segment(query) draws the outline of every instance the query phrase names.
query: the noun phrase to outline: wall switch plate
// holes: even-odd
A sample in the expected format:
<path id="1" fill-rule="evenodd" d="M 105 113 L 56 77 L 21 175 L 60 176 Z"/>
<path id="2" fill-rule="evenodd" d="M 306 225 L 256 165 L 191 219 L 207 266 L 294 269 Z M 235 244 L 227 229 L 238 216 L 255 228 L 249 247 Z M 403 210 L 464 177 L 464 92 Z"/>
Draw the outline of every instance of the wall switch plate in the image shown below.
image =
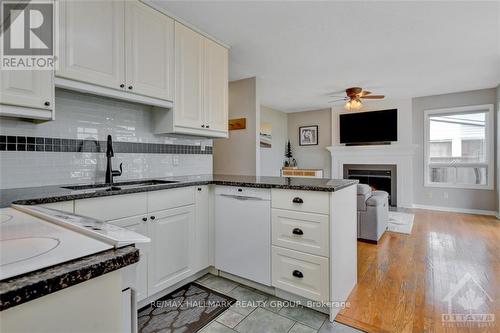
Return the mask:
<path id="1" fill-rule="evenodd" d="M 206 146 L 205 143 L 201 143 L 200 146 L 200 151 L 205 151 L 206 150 Z"/>

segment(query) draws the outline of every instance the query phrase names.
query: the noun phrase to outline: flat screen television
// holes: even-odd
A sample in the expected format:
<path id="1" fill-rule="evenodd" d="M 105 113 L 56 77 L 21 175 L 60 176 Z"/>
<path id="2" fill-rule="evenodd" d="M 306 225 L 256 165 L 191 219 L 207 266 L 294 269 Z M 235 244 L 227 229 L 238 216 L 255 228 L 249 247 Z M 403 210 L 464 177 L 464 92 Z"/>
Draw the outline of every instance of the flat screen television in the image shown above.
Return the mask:
<path id="1" fill-rule="evenodd" d="M 385 110 L 369 112 L 351 113 L 341 114 L 339 118 L 340 136 L 340 143 L 344 143 L 350 145 L 354 145 L 382 143 L 389 143 L 398 139 L 397 134 L 397 109 L 388 109 L 390 110 Z"/>

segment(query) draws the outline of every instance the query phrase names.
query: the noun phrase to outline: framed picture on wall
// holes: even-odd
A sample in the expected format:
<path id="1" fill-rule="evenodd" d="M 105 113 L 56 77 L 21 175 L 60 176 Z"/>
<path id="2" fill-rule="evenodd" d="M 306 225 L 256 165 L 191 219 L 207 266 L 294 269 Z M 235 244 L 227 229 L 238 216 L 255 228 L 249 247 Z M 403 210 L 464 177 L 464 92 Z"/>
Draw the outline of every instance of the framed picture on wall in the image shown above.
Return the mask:
<path id="1" fill-rule="evenodd" d="M 317 124 L 312 126 L 307 126 L 299 127 L 299 145 L 301 146 L 305 146 L 318 145 L 318 128 Z"/>

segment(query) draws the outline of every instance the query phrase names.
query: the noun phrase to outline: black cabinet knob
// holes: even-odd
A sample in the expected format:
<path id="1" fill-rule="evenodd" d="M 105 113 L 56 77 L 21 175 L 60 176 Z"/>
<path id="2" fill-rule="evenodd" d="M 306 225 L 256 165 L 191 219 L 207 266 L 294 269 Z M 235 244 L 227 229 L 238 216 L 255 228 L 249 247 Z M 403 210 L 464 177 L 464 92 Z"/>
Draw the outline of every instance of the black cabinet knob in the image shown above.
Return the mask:
<path id="1" fill-rule="evenodd" d="M 206 125 L 206 128 L 210 128 L 210 126 L 208 125 Z"/>
<path id="2" fill-rule="evenodd" d="M 202 191 L 202 189 L 201 188 L 197 188 L 198 191 Z"/>
<path id="3" fill-rule="evenodd" d="M 133 86 L 128 86 L 128 89 L 131 90 L 133 89 Z"/>
<path id="4" fill-rule="evenodd" d="M 297 270 L 294 270 L 292 273 L 293 276 L 299 278 L 303 278 L 303 273 Z"/>
<path id="5" fill-rule="evenodd" d="M 48 101 L 47 101 L 43 104 L 46 106 L 50 106 L 50 102 Z"/>
<path id="6" fill-rule="evenodd" d="M 295 203 L 302 204 L 304 202 L 302 198 L 298 197 L 294 197 L 296 198 L 293 198 L 292 202 Z"/>
<path id="7" fill-rule="evenodd" d="M 120 84 L 120 87 L 123 88 L 126 86 L 124 84 Z"/>
<path id="8" fill-rule="evenodd" d="M 155 216 L 150 216 L 151 221 L 152 220 L 155 220 Z"/>
<path id="9" fill-rule="evenodd" d="M 298 235 L 303 235 L 303 231 L 299 228 L 294 228 L 292 231 L 293 234 Z"/>
<path id="10" fill-rule="evenodd" d="M 205 125 L 203 124 L 200 126 L 203 128 L 205 128 Z"/>
<path id="11" fill-rule="evenodd" d="M 146 219 L 148 218 L 144 217 L 143 216 L 142 221 L 146 222 L 148 220 Z"/>

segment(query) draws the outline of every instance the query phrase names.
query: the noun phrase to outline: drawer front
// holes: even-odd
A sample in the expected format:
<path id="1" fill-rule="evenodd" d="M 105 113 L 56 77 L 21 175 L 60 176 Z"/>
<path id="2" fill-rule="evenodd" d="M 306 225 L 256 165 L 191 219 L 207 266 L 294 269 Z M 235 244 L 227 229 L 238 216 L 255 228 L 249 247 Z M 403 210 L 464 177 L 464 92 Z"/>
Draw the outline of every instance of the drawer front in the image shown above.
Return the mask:
<path id="1" fill-rule="evenodd" d="M 76 200 L 74 204 L 76 214 L 87 216 L 106 221 L 118 219 L 147 213 L 147 198 L 146 193 L 136 193 L 132 194 L 118 195 L 113 196 Z"/>
<path id="2" fill-rule="evenodd" d="M 329 214 L 329 193 L 327 192 L 308 191 L 290 190 L 272 189 L 272 207 L 275 208 L 292 210 L 306 212 L 325 214 Z"/>
<path id="3" fill-rule="evenodd" d="M 329 219 L 328 215 L 308 213 L 286 210 L 276 209 L 272 209 L 272 244 L 290 249 L 327 257 L 329 256 L 329 223 Z"/>
<path id="4" fill-rule="evenodd" d="M 155 191 L 148 192 L 148 211 L 153 212 L 163 210 L 194 204 L 195 200 L 194 187 L 190 186 L 191 187 L 186 187 L 169 189 L 165 190 Z"/>
<path id="5" fill-rule="evenodd" d="M 329 299 L 329 266 L 327 258 L 307 254 L 274 246 L 272 248 L 272 282 L 274 287 L 317 301 L 322 301 L 327 302 Z"/>

